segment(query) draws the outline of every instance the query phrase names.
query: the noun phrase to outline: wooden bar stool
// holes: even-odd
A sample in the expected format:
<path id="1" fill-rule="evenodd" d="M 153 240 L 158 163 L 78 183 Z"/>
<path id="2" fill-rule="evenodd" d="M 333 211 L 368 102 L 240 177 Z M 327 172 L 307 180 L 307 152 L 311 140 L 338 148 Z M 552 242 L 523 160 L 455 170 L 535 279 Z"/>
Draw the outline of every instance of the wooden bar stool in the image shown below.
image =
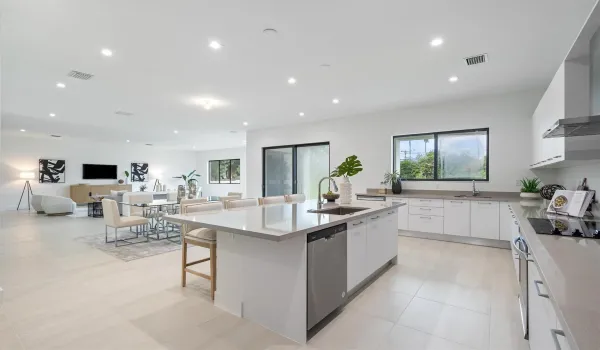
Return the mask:
<path id="1" fill-rule="evenodd" d="M 205 228 L 190 229 L 187 225 L 182 225 L 182 276 L 181 283 L 182 287 L 186 287 L 186 273 L 190 273 L 211 281 L 211 299 L 214 300 L 216 285 L 216 261 L 217 257 L 216 250 L 217 245 L 216 236 L 216 231 L 211 229 Z M 223 204 L 220 202 L 214 202 L 203 204 L 195 204 L 181 205 L 181 214 L 188 214 L 209 211 L 216 211 L 223 210 Z M 210 253 L 209 257 L 190 262 L 187 261 L 187 254 L 188 244 L 208 248 Z M 188 267 L 208 261 L 210 262 L 210 275 L 205 274 L 191 269 Z"/>

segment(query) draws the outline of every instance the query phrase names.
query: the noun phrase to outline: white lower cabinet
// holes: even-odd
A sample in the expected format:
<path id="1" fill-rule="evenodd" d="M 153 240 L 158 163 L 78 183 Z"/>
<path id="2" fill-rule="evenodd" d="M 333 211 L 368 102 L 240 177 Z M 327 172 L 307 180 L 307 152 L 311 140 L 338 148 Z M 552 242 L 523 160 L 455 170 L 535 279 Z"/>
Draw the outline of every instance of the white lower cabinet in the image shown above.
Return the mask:
<path id="1" fill-rule="evenodd" d="M 500 203 L 499 206 L 500 223 L 499 239 L 505 241 L 511 241 L 512 235 L 512 230 L 513 222 L 516 218 L 511 209 L 509 203 Z"/>
<path id="2" fill-rule="evenodd" d="M 531 350 L 543 350 L 556 349 L 554 338 L 552 331 L 556 329 L 558 321 L 546 289 L 542 281 L 534 262 L 530 262 L 528 265 L 529 326 L 529 344 Z"/>
<path id="3" fill-rule="evenodd" d="M 409 230 L 413 231 L 424 232 L 437 233 L 442 234 L 444 226 L 444 217 L 439 216 L 421 215 L 414 215 L 410 214 L 409 217 Z"/>
<path id="4" fill-rule="evenodd" d="M 444 200 L 444 218 L 443 233 L 445 234 L 461 236 L 471 236 L 470 229 L 471 222 L 470 217 L 471 213 L 470 206 L 470 202 L 465 200 Z"/>
<path id="5" fill-rule="evenodd" d="M 387 262 L 394 257 L 398 255 L 398 235 L 397 220 L 396 222 L 398 216 L 397 209 L 396 209 L 385 212 L 385 229 L 384 233 L 385 241 L 385 250 L 383 263 Z"/>
<path id="6" fill-rule="evenodd" d="M 367 275 L 370 275 L 382 265 L 383 257 L 385 249 L 385 235 L 383 234 L 386 224 L 384 219 L 384 214 L 380 213 L 366 218 L 367 232 L 367 265 L 366 263 L 367 271 Z"/>
<path id="7" fill-rule="evenodd" d="M 347 290 L 349 291 L 367 277 L 367 231 L 366 218 L 364 219 L 354 221 L 347 224 Z"/>
<path id="8" fill-rule="evenodd" d="M 409 203 L 408 199 L 391 197 L 387 199 L 387 202 L 394 203 L 401 203 L 406 205 L 400 207 L 396 209 L 398 214 L 398 230 L 408 230 L 408 223 L 409 207 L 408 203 Z"/>
<path id="9" fill-rule="evenodd" d="M 471 201 L 471 236 L 474 237 L 498 240 L 500 228 L 499 221 L 499 202 L 489 201 Z"/>

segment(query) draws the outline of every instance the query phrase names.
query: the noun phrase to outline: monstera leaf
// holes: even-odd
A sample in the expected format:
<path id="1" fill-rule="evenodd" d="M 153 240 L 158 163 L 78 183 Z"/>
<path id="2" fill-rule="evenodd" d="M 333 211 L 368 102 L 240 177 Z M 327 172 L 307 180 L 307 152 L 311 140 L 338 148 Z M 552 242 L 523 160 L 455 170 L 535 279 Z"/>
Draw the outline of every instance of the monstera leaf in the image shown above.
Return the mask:
<path id="1" fill-rule="evenodd" d="M 361 162 L 355 154 L 346 158 L 344 162 L 343 162 L 337 167 L 332 171 L 330 176 L 335 177 L 349 177 L 353 176 L 357 174 L 363 170 Z"/>

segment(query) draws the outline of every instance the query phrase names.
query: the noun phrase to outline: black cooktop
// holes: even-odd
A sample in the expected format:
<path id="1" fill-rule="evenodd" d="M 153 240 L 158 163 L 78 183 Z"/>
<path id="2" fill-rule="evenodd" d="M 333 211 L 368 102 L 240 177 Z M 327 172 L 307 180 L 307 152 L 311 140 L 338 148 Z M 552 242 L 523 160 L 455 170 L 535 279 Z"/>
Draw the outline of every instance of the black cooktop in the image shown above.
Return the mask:
<path id="1" fill-rule="evenodd" d="M 600 227 L 600 222 L 598 221 L 583 220 L 579 218 L 565 217 L 554 217 L 546 219 L 536 218 L 527 218 L 537 234 L 541 234 L 565 236 L 596 239 L 600 239 L 600 235 L 599 231 Z"/>

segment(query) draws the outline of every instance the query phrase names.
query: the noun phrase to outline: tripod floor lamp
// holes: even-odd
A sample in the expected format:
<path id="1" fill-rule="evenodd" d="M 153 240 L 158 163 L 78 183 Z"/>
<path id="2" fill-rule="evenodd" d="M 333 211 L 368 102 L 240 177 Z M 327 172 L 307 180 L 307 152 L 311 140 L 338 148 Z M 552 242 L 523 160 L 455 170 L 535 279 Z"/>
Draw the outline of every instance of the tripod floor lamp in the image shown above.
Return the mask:
<path id="1" fill-rule="evenodd" d="M 33 172 L 21 172 L 20 175 L 20 179 L 22 179 L 26 180 L 24 186 L 19 203 L 17 209 L 18 210 L 19 210 L 21 202 L 22 202 L 23 196 L 27 190 L 27 193 L 28 210 L 30 210 L 30 196 L 34 196 L 30 185 L 30 180 L 35 178 L 35 173 Z"/>

